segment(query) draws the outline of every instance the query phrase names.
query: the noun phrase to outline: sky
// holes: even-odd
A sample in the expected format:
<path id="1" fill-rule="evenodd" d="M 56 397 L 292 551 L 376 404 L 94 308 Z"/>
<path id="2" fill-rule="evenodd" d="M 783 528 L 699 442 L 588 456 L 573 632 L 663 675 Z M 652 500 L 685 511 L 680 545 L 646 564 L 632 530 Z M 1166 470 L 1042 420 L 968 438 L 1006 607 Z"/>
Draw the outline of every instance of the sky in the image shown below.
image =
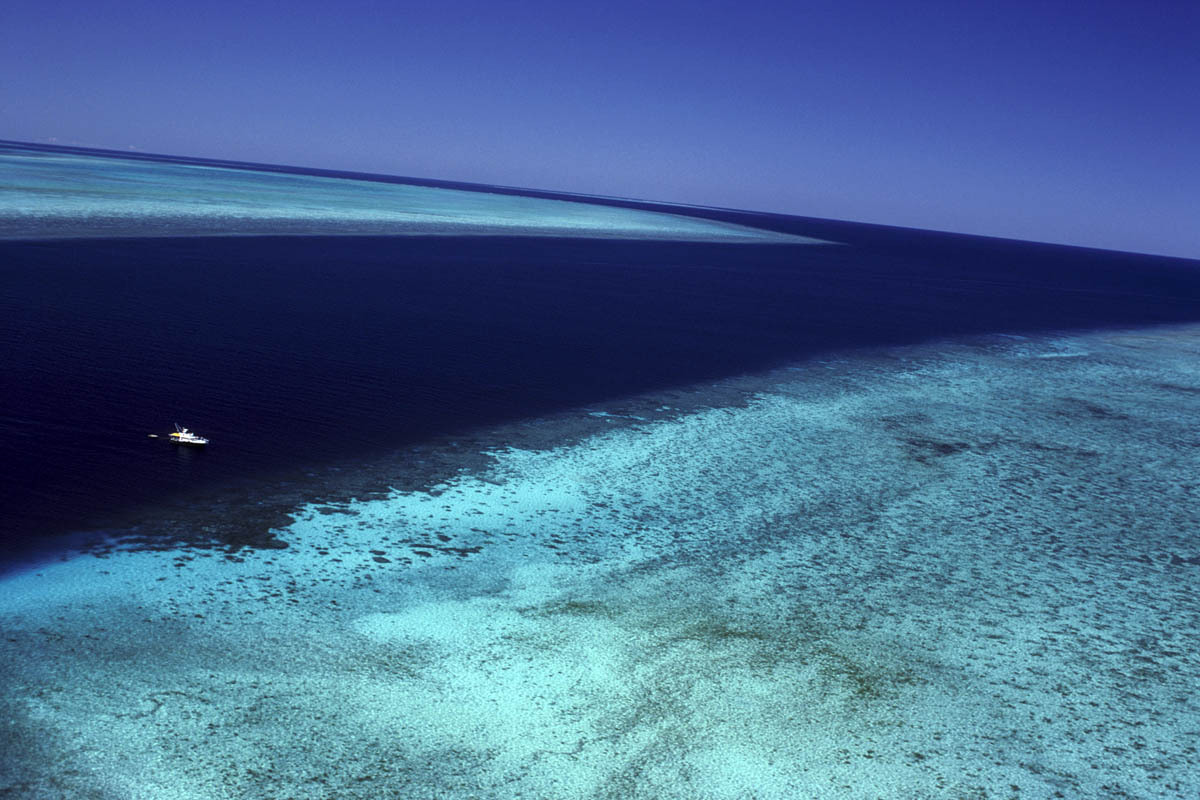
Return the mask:
<path id="1" fill-rule="evenodd" d="M 1200 258 L 1200 2 L 938 2 L 649 0 L 397 3 L 372 0 L 178 3 L 161 0 L 8 0 L 0 12 L 0 138 L 517 186 L 868 222 Z"/>

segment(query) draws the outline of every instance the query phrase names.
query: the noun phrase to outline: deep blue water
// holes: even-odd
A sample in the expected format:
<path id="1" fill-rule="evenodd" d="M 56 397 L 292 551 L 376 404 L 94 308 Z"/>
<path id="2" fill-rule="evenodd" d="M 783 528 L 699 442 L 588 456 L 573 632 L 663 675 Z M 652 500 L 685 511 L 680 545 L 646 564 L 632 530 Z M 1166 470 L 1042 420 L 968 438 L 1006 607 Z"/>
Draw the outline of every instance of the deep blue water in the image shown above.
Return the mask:
<path id="1" fill-rule="evenodd" d="M 0 354 L 3 407 L 0 411 L 0 521 L 6 563 L 67 533 L 113 524 L 130 508 L 199 496 L 209 489 L 369 458 L 438 436 L 646 391 L 743 373 L 842 348 L 912 342 L 953 335 L 1123 326 L 1200 320 L 1200 271 L 1196 262 L 740 212 L 687 212 L 837 241 L 832 245 L 734 244 L 506 237 L 254 237 L 0 242 Z M 214 440 L 204 451 L 179 450 L 146 434 L 166 434 L 176 420 Z"/>

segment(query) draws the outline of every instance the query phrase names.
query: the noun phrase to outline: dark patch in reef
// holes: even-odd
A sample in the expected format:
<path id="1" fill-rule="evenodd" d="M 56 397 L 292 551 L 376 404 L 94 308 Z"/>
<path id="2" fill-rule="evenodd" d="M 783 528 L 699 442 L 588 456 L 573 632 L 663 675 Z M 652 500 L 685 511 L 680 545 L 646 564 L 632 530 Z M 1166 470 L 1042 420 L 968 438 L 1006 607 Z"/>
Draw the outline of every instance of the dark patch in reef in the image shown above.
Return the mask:
<path id="1" fill-rule="evenodd" d="M 1152 384 L 1153 387 L 1172 392 L 1184 393 L 1191 395 L 1200 394 L 1200 387 L 1187 386 L 1168 382 L 1157 382 Z"/>
<path id="2" fill-rule="evenodd" d="M 1116 411 L 1093 401 L 1072 397 L 1063 397 L 1060 402 L 1059 414 L 1074 417 L 1085 415 L 1098 419 L 1115 420 L 1127 420 L 1131 417 L 1124 413 Z"/>
<path id="3" fill-rule="evenodd" d="M 957 441 L 947 441 L 924 437 L 911 436 L 904 440 L 912 460 L 922 463 L 929 463 L 933 460 L 950 456 L 967 451 L 973 448 L 969 443 Z"/>
<path id="4" fill-rule="evenodd" d="M 187 514 L 159 516 L 146 525 L 135 525 L 111 534 L 101 532 L 83 540 L 81 550 L 101 557 L 118 549 L 167 551 L 182 548 L 203 548 L 220 550 L 232 555 L 244 550 L 262 550 L 285 549 L 290 545 L 277 535 L 276 529 L 288 524 L 292 521 L 287 508 L 277 506 L 246 513 L 244 508 L 228 509 L 219 504 L 195 515 Z"/>
<path id="5" fill-rule="evenodd" d="M 432 553 L 427 551 L 440 552 L 461 557 L 466 557 L 481 552 L 483 546 L 457 547 L 442 545 L 435 545 L 428 543 L 411 544 L 411 546 L 416 554 L 425 557 L 431 557 Z"/>

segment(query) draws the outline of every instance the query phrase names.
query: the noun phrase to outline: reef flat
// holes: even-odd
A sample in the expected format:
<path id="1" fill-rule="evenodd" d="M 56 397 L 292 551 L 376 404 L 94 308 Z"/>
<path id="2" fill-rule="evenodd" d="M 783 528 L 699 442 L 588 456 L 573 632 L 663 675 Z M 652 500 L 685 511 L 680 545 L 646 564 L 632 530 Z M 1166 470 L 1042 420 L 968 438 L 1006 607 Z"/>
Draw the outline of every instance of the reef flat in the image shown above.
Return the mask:
<path id="1" fill-rule="evenodd" d="M 6 577 L 0 587 L 4 760 L 0 792 L 25 797 L 794 798 L 1195 797 L 1200 706 L 1193 690 L 1200 678 L 1199 497 L 1200 328 L 1188 327 L 1037 337 L 1004 336 L 843 353 L 725 382 L 575 410 L 585 435 L 526 449 L 498 438 L 442 483 L 372 499 L 309 506 L 274 534 L 288 547 L 269 550 L 108 550 Z"/>
<path id="2" fill-rule="evenodd" d="M 659 212 L 486 191 L 486 187 L 468 190 L 307 174 L 305 170 L 235 168 L 161 158 L 154 160 L 20 146 L 0 142 L 0 239 L 37 239 L 243 235 L 483 235 L 560 236 L 690 241 L 785 242 L 799 244 L 816 240 L 729 223 Z"/>

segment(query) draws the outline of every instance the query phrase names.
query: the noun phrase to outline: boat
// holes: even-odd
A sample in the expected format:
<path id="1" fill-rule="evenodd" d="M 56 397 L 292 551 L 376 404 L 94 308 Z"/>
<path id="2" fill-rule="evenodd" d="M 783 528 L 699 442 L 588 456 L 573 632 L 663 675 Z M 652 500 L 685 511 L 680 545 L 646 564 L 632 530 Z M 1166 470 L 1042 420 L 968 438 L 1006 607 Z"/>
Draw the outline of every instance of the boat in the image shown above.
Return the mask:
<path id="1" fill-rule="evenodd" d="M 177 432 L 169 434 L 169 438 L 173 443 L 181 445 L 203 446 L 207 444 L 209 440 L 194 433 L 176 423 L 175 426 Z"/>

